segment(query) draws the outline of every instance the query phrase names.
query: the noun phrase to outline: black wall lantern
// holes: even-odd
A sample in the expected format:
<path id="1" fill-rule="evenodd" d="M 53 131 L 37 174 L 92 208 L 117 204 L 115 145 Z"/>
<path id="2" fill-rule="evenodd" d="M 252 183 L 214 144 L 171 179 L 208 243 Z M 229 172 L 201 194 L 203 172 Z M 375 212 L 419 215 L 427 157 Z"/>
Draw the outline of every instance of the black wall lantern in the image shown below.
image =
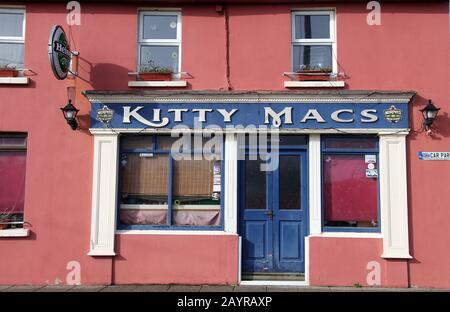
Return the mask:
<path id="1" fill-rule="evenodd" d="M 431 100 L 429 100 L 427 106 L 419 111 L 423 112 L 422 113 L 424 119 L 423 124 L 425 130 L 427 131 L 431 130 L 431 126 L 433 123 L 440 109 L 434 106 Z"/>
<path id="2" fill-rule="evenodd" d="M 65 119 L 70 126 L 72 130 L 76 130 L 78 126 L 78 123 L 76 119 L 77 115 L 79 111 L 72 103 L 70 99 L 69 101 L 65 107 L 61 108 L 60 108 L 63 113 Z"/>

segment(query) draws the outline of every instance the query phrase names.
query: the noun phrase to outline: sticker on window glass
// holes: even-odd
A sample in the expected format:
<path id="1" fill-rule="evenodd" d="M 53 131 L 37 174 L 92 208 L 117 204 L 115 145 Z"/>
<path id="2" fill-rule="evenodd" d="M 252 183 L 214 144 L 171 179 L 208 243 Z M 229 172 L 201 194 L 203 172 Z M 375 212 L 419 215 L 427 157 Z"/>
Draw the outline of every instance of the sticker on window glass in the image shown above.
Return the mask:
<path id="1" fill-rule="evenodd" d="M 377 169 L 366 169 L 366 177 L 369 178 L 377 178 L 378 176 L 378 174 Z"/>
<path id="2" fill-rule="evenodd" d="M 213 192 L 220 192 L 221 190 L 221 185 L 213 185 Z"/>
<path id="3" fill-rule="evenodd" d="M 213 169 L 214 175 L 220 174 L 220 163 L 214 163 L 214 165 Z"/>
<path id="4" fill-rule="evenodd" d="M 139 153 L 139 157 L 143 157 L 150 158 L 154 156 L 154 154 L 152 153 Z"/>
<path id="5" fill-rule="evenodd" d="M 171 22 L 170 24 L 170 28 L 175 29 L 177 25 L 177 23 L 175 22 Z"/>
<path id="6" fill-rule="evenodd" d="M 212 200 L 216 200 L 216 201 L 220 199 L 220 193 L 216 192 L 213 192 L 211 196 Z"/>
<path id="7" fill-rule="evenodd" d="M 213 184 L 216 185 L 220 185 L 221 183 L 221 176 L 219 175 L 214 175 L 213 182 L 214 180 Z"/>
<path id="8" fill-rule="evenodd" d="M 376 155 L 365 155 L 365 163 L 374 163 L 378 162 L 376 160 Z"/>
<path id="9" fill-rule="evenodd" d="M 173 52 L 171 56 L 172 56 L 172 58 L 176 59 L 178 56 L 176 52 Z"/>
<path id="10" fill-rule="evenodd" d="M 367 167 L 367 168 L 372 170 L 373 168 L 374 170 L 375 166 L 373 163 L 369 163 Z"/>

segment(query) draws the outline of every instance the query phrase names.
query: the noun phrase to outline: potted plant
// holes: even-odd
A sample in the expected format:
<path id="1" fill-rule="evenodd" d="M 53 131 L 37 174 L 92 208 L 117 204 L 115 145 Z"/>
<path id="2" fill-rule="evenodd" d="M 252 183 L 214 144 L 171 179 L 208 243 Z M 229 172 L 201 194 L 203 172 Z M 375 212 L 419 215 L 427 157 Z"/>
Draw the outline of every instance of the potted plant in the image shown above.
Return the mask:
<path id="1" fill-rule="evenodd" d="M 17 77 L 18 75 L 18 71 L 14 65 L 8 64 L 0 64 L 0 77 Z"/>
<path id="2" fill-rule="evenodd" d="M 296 72 L 297 79 L 301 81 L 326 81 L 330 80 L 330 75 L 332 72 L 332 68 L 330 67 L 323 67 L 315 65 L 301 65 L 299 69 Z"/>
<path id="3" fill-rule="evenodd" d="M 172 68 L 159 66 L 154 63 L 155 62 L 151 60 L 148 65 L 141 66 L 139 70 L 138 76 L 139 80 L 148 81 L 168 81 L 172 80 L 172 75 L 173 71 Z"/>
<path id="4" fill-rule="evenodd" d="M 8 223 L 11 222 L 11 214 L 7 213 L 3 213 L 1 214 L 0 215 L 0 230 L 3 230 L 8 228 L 10 224 Z"/>

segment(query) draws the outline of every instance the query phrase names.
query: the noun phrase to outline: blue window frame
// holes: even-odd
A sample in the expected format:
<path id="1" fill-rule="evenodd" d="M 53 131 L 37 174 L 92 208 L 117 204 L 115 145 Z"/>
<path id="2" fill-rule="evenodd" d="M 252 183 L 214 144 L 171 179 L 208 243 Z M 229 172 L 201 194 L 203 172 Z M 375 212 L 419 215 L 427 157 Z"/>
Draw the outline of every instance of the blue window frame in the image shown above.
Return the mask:
<path id="1" fill-rule="evenodd" d="M 380 232 L 379 184 L 378 154 L 379 156 L 378 137 L 367 135 L 328 135 L 322 137 L 321 147 L 322 151 L 321 163 L 322 177 L 322 230 L 332 232 Z"/>
<path id="2" fill-rule="evenodd" d="M 120 152 L 119 163 L 120 171 L 118 207 L 118 229 L 141 229 L 212 230 L 223 230 L 223 183 L 224 161 L 223 163 L 224 147 L 221 143 L 220 150 L 213 151 L 216 158 L 211 154 L 204 155 L 203 149 L 194 149 L 190 150 L 191 160 L 179 159 L 171 151 L 172 144 L 179 138 L 174 138 L 169 135 L 122 135 L 120 142 Z M 203 138 L 203 143 L 208 139 Z"/>

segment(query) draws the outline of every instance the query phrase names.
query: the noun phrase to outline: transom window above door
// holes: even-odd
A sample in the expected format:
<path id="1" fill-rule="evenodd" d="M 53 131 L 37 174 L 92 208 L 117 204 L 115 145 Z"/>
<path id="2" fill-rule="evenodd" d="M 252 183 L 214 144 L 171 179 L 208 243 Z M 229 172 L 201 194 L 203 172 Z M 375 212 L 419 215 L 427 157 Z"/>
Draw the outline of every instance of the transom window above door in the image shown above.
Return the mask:
<path id="1" fill-rule="evenodd" d="M 173 73 L 179 73 L 180 69 L 181 51 L 181 11 L 140 11 L 139 16 L 138 54 L 138 71 L 166 71 L 170 70 Z"/>
<path id="2" fill-rule="evenodd" d="M 335 12 L 330 10 L 316 10 L 312 11 L 293 11 L 292 16 L 292 64 L 294 72 L 309 70 L 320 70 L 326 72 L 331 72 L 336 73 L 337 69 L 335 39 Z"/>

